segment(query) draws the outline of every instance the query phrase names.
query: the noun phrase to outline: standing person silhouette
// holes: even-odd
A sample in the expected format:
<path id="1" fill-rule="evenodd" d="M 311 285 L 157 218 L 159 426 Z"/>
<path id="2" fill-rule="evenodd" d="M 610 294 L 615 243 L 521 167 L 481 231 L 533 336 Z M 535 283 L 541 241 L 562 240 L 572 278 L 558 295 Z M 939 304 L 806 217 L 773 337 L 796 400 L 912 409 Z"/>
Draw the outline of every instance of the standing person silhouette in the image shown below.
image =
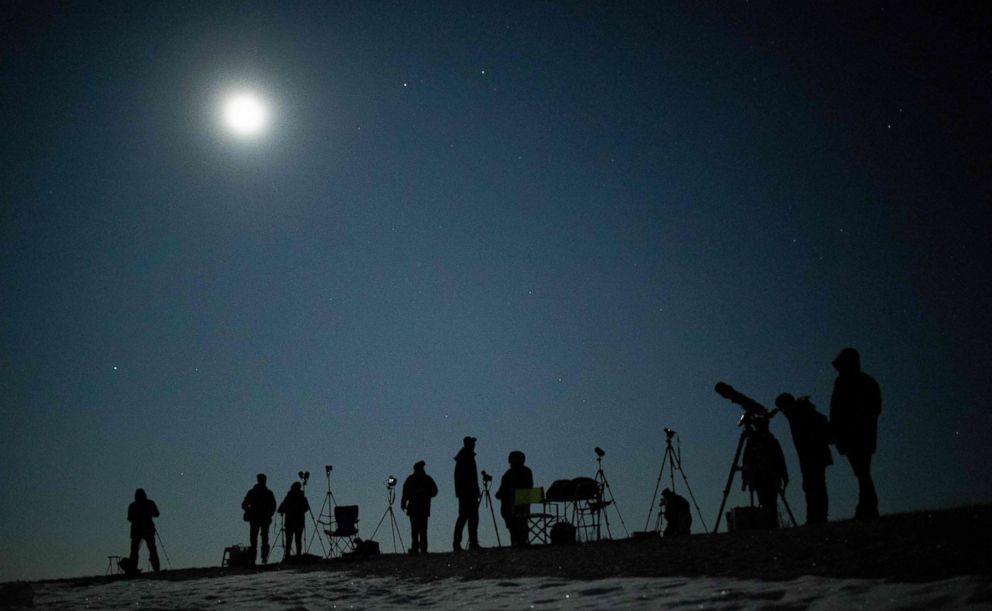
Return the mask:
<path id="1" fill-rule="evenodd" d="M 297 481 L 292 484 L 284 499 L 278 507 L 278 512 L 284 516 L 285 540 L 285 549 L 284 558 L 289 559 L 293 540 L 296 544 L 297 556 L 301 556 L 303 552 L 302 547 L 302 541 L 306 514 L 311 510 L 308 501 L 302 489 L 302 484 Z"/>
<path id="2" fill-rule="evenodd" d="M 833 463 L 829 447 L 830 435 L 830 425 L 826 416 L 818 412 L 808 397 L 801 397 L 797 399 L 789 393 L 782 393 L 775 400 L 776 405 L 789 421 L 792 436 L 800 464 L 803 488 L 807 507 L 806 524 L 827 522 L 828 512 L 828 497 L 825 476 L 827 467 Z"/>
<path id="3" fill-rule="evenodd" d="M 128 507 L 127 519 L 131 523 L 130 534 L 131 541 L 130 552 L 130 569 L 136 573 L 138 565 L 138 557 L 141 540 L 145 541 L 149 554 L 149 558 L 153 571 L 157 572 L 161 569 L 156 546 L 156 530 L 153 518 L 159 517 L 160 513 L 155 502 L 147 498 L 146 492 L 141 488 L 137 488 L 134 494 L 135 499 Z"/>
<path id="4" fill-rule="evenodd" d="M 849 347 L 842 350 L 832 364 L 839 374 L 835 381 L 831 399 L 830 420 L 835 444 L 839 454 L 846 455 L 859 484 L 859 499 L 855 514 L 857 518 L 878 517 L 878 500 L 870 470 L 872 457 L 876 450 L 877 434 L 877 421 L 883 407 L 879 385 L 874 378 L 861 370 L 860 356 L 857 350 Z"/>
<path id="5" fill-rule="evenodd" d="M 257 541 L 260 534 L 262 543 L 261 554 L 262 564 L 267 563 L 269 551 L 269 526 L 276 509 L 276 502 L 274 494 L 266 486 L 267 479 L 265 474 L 259 473 L 256 477 L 257 481 L 256 485 L 248 491 L 241 505 L 244 512 L 244 520 L 250 523 L 251 563 L 254 565 L 257 551 Z"/>
<path id="6" fill-rule="evenodd" d="M 456 464 L 454 474 L 455 493 L 458 500 L 458 516 L 455 526 L 453 542 L 453 550 L 457 552 L 462 550 L 461 543 L 464 528 L 467 522 L 468 527 L 469 549 L 481 549 L 478 540 L 479 506 L 481 495 L 475 458 L 475 449 L 477 438 L 469 436 L 463 438 L 463 446 L 454 458 Z"/>
<path id="7" fill-rule="evenodd" d="M 497 499 L 501 501 L 500 511 L 510 535 L 512 546 L 526 546 L 528 542 L 528 526 L 529 506 L 515 507 L 515 490 L 533 488 L 533 475 L 531 469 L 525 465 L 526 456 L 522 451 L 511 451 L 508 457 L 508 462 L 510 466 L 501 479 L 500 486 L 495 495 Z"/>
<path id="8" fill-rule="evenodd" d="M 425 461 L 420 460 L 413 467 L 413 473 L 406 478 L 403 486 L 400 506 L 401 510 L 405 510 L 409 518 L 411 526 L 411 547 L 408 552 L 413 555 L 418 553 L 426 554 L 428 550 L 428 520 L 430 515 L 431 499 L 439 493 L 435 480 L 425 472 Z"/>
<path id="9" fill-rule="evenodd" d="M 742 458 L 742 479 L 744 488 L 757 494 L 759 506 L 763 511 L 764 528 L 778 528 L 778 517 L 777 496 L 788 482 L 788 474 L 783 452 L 779 443 L 769 429 L 769 418 L 764 417 L 755 419 L 754 429 L 748 438 Z"/>

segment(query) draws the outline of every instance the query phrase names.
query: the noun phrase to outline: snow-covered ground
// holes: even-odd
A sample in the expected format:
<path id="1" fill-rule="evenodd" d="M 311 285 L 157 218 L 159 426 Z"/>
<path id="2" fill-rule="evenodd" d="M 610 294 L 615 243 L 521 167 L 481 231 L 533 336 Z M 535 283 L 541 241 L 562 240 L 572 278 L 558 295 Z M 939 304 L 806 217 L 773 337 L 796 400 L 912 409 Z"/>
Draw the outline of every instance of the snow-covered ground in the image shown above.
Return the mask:
<path id="1" fill-rule="evenodd" d="M 867 580 L 806 577 L 788 582 L 773 582 L 704 578 L 614 578 L 592 581 L 566 581 L 549 578 L 468 581 L 450 580 L 425 583 L 386 578 L 357 578 L 341 572 L 278 572 L 181 581 L 143 579 L 82 586 L 55 582 L 35 584 L 35 607 L 56 609 L 111 608 L 201 609 L 216 607 L 252 609 L 405 608 L 420 606 L 492 609 L 603 609 L 608 608 L 641 609 L 729 609 L 765 607 L 827 609 L 956 609 L 992 607 L 992 584 L 987 578 L 963 577 L 934 582 L 911 584 Z"/>

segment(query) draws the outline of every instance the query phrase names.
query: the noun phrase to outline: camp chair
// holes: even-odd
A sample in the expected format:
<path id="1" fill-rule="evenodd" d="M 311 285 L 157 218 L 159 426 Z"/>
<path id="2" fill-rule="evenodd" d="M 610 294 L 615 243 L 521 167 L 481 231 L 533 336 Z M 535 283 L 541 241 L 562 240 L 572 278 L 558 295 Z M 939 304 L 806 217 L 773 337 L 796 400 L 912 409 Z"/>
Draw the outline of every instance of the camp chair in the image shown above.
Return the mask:
<path id="1" fill-rule="evenodd" d="M 358 516 L 359 508 L 357 505 L 346 506 L 338 505 L 334 507 L 334 515 L 333 530 L 329 529 L 325 531 L 331 545 L 332 550 L 336 549 L 340 555 L 353 549 L 354 544 L 354 540 L 358 533 L 357 524 L 359 520 Z"/>
<path id="2" fill-rule="evenodd" d="M 550 527 L 558 517 L 548 512 L 543 487 L 535 488 L 517 488 L 514 492 L 514 514 L 521 516 L 527 515 L 528 542 L 532 544 L 537 543 L 546 544 L 550 543 Z M 537 513 L 531 512 L 531 505 L 541 505 L 541 511 Z"/>

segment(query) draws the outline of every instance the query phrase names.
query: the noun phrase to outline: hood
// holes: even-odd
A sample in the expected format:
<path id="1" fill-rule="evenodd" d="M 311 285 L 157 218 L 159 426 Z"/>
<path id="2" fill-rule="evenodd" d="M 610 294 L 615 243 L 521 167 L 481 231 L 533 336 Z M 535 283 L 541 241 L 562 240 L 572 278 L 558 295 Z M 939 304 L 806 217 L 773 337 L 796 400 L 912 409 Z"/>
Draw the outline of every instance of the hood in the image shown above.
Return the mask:
<path id="1" fill-rule="evenodd" d="M 832 363 L 835 369 L 841 373 L 849 373 L 861 371 L 860 356 L 857 350 L 849 347 L 842 350 Z"/>

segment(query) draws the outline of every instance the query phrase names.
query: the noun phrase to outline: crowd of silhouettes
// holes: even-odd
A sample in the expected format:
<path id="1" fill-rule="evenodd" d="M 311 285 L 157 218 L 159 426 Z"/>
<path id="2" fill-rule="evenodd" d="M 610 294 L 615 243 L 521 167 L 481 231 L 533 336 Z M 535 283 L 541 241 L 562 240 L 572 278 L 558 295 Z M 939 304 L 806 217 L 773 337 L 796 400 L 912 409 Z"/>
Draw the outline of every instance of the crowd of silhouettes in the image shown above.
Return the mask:
<path id="1" fill-rule="evenodd" d="M 809 397 L 782 393 L 775 400 L 776 406 L 788 421 L 800 467 L 807 509 L 806 524 L 823 523 L 828 519 L 827 467 L 833 463 L 829 445 L 834 445 L 839 453 L 847 457 L 858 483 L 857 518 L 878 517 L 878 499 L 871 474 L 871 461 L 876 450 L 878 421 L 881 410 L 881 393 L 876 379 L 861 370 L 860 354 L 853 348 L 844 348 L 832 363 L 838 374 L 832 391 L 829 419 L 817 410 Z M 764 527 L 775 527 L 778 523 L 777 501 L 790 480 L 781 446 L 769 429 L 769 413 L 753 419 L 741 463 L 743 487 L 757 497 Z M 459 508 L 451 545 L 455 552 L 462 551 L 463 533 L 468 528 L 468 549 L 479 549 L 478 530 L 481 495 L 476 462 L 476 437 L 466 436 L 454 460 L 454 490 Z M 528 545 L 529 503 L 518 503 L 517 491 L 534 488 L 534 478 L 523 451 L 509 452 L 508 465 L 495 495 L 513 547 Z M 411 532 L 410 554 L 428 553 L 428 525 L 432 500 L 438 493 L 438 485 L 425 469 L 426 463 L 420 459 L 404 482 L 400 506 L 409 516 Z M 269 529 L 277 509 L 274 493 L 267 487 L 265 474 L 258 473 L 255 484 L 246 494 L 241 505 L 244 521 L 249 522 L 250 562 L 255 564 L 260 546 L 262 564 L 270 557 Z M 130 525 L 130 555 L 121 560 L 121 568 L 129 575 L 137 574 L 139 547 L 144 540 L 153 571 L 160 571 L 154 519 L 160 516 L 157 505 L 138 487 L 126 514 Z M 300 482 L 293 483 L 277 510 L 284 517 L 285 558 L 290 559 L 294 541 L 297 556 L 302 556 L 305 519 L 310 507 Z M 687 500 L 668 488 L 662 491 L 666 537 L 689 535 L 692 519 Z"/>

